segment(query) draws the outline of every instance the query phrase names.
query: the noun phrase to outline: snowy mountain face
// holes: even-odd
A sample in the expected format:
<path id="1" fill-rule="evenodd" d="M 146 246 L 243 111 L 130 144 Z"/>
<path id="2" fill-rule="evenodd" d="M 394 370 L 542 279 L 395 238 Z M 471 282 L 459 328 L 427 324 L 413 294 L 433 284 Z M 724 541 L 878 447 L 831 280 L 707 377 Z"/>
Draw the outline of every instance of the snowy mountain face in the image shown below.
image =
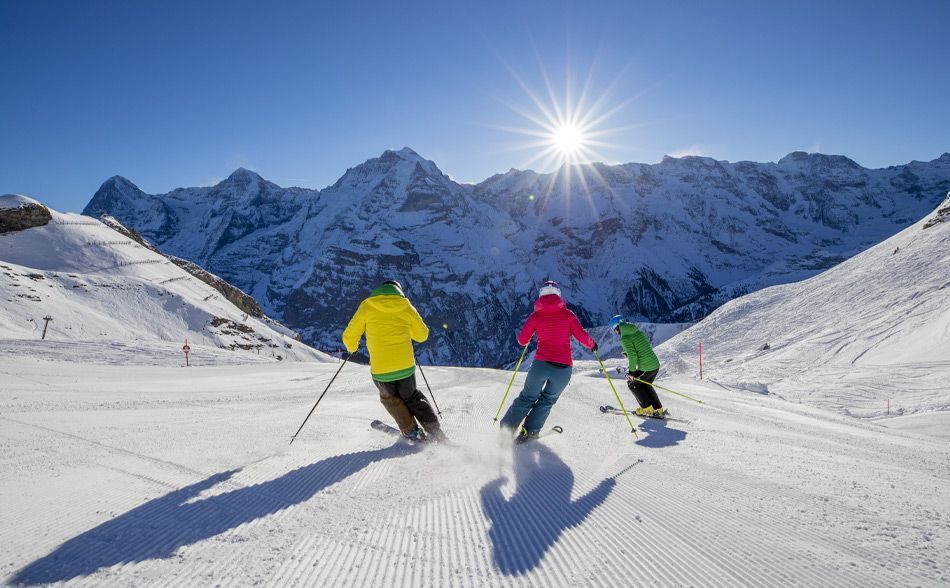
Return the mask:
<path id="1" fill-rule="evenodd" d="M 0 196 L 0 222 L 4 227 L 18 226 L 0 234 L 0 330 L 5 340 L 0 346 L 7 352 L 11 346 L 45 358 L 61 355 L 89 359 L 121 362 L 184 363 L 181 347 L 187 338 L 195 365 L 256 361 L 329 359 L 296 340 L 289 329 L 260 314 L 255 303 L 223 280 L 186 262 L 164 256 L 113 219 L 106 217 L 106 223 L 79 215 L 58 213 L 27 197 L 15 195 Z M 96 351 L 89 345 L 107 343 Z"/>
<path id="2" fill-rule="evenodd" d="M 668 158 L 657 164 L 567 166 L 552 175 L 513 170 L 475 185 L 457 184 L 435 166 L 408 148 L 387 152 L 347 171 L 335 184 L 320 191 L 280 187 L 243 168 L 214 187 L 179 189 L 160 195 L 147 195 L 126 179 L 115 176 L 104 183 L 83 212 L 91 216 L 110 214 L 142 234 L 165 252 L 198 263 L 238 286 L 318 348 L 338 350 L 340 333 L 361 299 L 381 280 L 398 278 L 434 332 L 419 350 L 421 362 L 494 367 L 516 360 L 520 351 L 512 337 L 530 311 L 539 283 L 548 278 L 560 282 L 566 299 L 585 325 L 603 324 L 618 311 L 640 322 L 676 323 L 697 321 L 727 300 L 764 287 L 809 278 L 905 228 L 931 211 L 950 187 L 950 153 L 935 160 L 876 170 L 865 169 L 845 157 L 795 152 L 775 163 L 727 162 L 700 157 Z"/>
<path id="3" fill-rule="evenodd" d="M 704 343 L 704 373 L 725 388 L 751 390 L 856 416 L 882 419 L 889 415 L 925 415 L 928 420 L 940 419 L 943 436 L 950 428 L 950 395 L 946 392 L 950 376 L 950 256 L 950 195 L 934 212 L 898 234 L 827 271 L 805 281 L 773 287 L 728 302 L 697 325 L 665 342 L 658 350 L 667 363 L 667 373 L 698 374 L 698 345 Z"/>

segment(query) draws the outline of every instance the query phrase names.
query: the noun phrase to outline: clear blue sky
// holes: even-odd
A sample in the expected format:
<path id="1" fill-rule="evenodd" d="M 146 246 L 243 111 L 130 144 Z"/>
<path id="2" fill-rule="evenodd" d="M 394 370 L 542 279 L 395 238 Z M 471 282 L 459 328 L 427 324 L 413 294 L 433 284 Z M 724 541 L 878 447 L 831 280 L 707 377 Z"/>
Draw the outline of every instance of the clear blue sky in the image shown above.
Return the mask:
<path id="1" fill-rule="evenodd" d="M 699 153 L 719 159 L 773 161 L 794 149 L 844 154 L 871 168 L 933 158 L 950 149 L 950 5 L 949 1 L 622 1 L 334 2 L 28 1 L 0 0 L 0 191 L 29 194 L 61 210 L 80 210 L 105 178 L 123 174 L 149 193 L 215 182 L 242 165 L 279 184 L 321 188 L 335 181 L 346 169 L 389 148 L 412 147 L 459 181 L 477 181 L 532 160 L 533 150 L 509 150 L 529 139 L 498 128 L 533 126 L 512 108 L 535 110 L 519 79 L 536 94 L 546 97 L 541 66 L 560 96 L 569 70 L 576 81 L 590 78 L 590 96 L 618 109 L 603 126 L 623 128 L 608 139 L 619 146 L 597 149 L 606 162 L 656 162 L 665 154 Z"/>

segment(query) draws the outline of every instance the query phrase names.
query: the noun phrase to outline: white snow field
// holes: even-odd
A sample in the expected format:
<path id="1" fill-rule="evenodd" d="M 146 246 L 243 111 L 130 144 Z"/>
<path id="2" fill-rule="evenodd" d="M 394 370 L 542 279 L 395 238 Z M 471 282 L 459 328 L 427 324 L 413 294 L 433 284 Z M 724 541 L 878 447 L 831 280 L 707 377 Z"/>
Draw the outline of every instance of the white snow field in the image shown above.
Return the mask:
<path id="1" fill-rule="evenodd" d="M 43 360 L 6 349 L 0 359 L 0 572 L 7 583 L 88 585 L 541 586 L 786 586 L 936 586 L 950 581 L 950 454 L 944 441 L 738 389 L 728 390 L 684 377 L 662 380 L 663 385 L 706 401 L 701 405 L 664 394 L 668 408 L 691 423 L 644 421 L 635 440 L 623 416 L 600 414 L 599 404 L 616 404 L 606 380 L 583 375 L 591 366 L 581 366 L 548 420 L 566 431 L 523 446 L 499 445 L 493 419 L 510 371 L 425 367 L 453 446 L 412 447 L 368 427 L 373 418 L 388 420 L 364 366 L 347 364 L 292 447 L 289 440 L 339 365 L 299 362 L 185 368 L 107 365 Z M 621 388 L 625 404 L 634 404 L 630 393 Z"/>
<path id="2" fill-rule="evenodd" d="M 74 350 L 84 349 L 94 353 L 135 355 L 135 349 L 154 355 L 138 359 L 140 363 L 184 364 L 183 344 L 187 338 L 191 348 L 190 359 L 197 364 L 262 360 L 327 360 L 331 358 L 295 340 L 292 331 L 265 317 L 258 319 L 243 312 L 212 287 L 161 256 L 91 217 L 50 211 L 53 219 L 46 225 L 0 235 L 0 339 L 22 339 L 25 347 L 32 348 L 47 326 L 43 317 L 49 316 L 47 339 L 75 343 Z M 0 209 L 40 203 L 28 197 L 3 194 L 0 198 Z M 113 357 L 117 363 L 128 363 L 129 359 Z"/>
<path id="3" fill-rule="evenodd" d="M 694 327 L 670 339 L 662 346 L 668 372 L 698 373 L 698 345 L 704 343 L 704 373 L 724 390 L 747 390 L 776 396 L 827 410 L 875 420 L 892 428 L 929 433 L 950 441 L 950 193 L 946 201 L 931 214 L 896 235 L 817 276 L 801 282 L 767 288 L 727 303 Z"/>

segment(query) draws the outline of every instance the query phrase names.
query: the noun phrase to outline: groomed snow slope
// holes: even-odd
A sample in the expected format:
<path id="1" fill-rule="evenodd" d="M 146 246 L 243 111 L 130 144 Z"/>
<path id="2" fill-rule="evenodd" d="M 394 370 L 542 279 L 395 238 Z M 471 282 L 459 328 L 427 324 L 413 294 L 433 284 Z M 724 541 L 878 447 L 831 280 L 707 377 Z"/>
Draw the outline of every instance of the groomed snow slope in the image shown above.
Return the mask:
<path id="1" fill-rule="evenodd" d="M 773 395 L 854 416 L 883 419 L 894 415 L 919 415 L 914 420 L 888 419 L 887 423 L 895 427 L 923 429 L 950 439 L 950 197 L 936 211 L 901 233 L 819 275 L 805 281 L 765 289 L 727 303 L 697 325 L 665 342 L 660 349 L 670 372 L 698 374 L 698 345 L 703 343 L 705 375 L 728 390 L 745 389 Z"/>
<path id="2" fill-rule="evenodd" d="M 681 379 L 664 379 L 662 384 L 705 400 L 705 406 L 666 396 L 668 407 L 692 423 L 646 421 L 635 440 L 622 416 L 602 415 L 596 406 L 614 401 L 605 379 L 584 376 L 580 367 L 548 422 L 565 426 L 565 434 L 520 447 L 499 446 L 492 419 L 510 373 L 476 369 L 426 367 L 448 433 L 459 446 L 407 447 L 367 426 L 372 418 L 387 418 L 364 366 L 347 365 L 293 446 L 287 442 L 338 365 L 291 363 L 189 368 L 85 365 L 23 357 L 10 350 L 0 355 L 0 503 L 0 570 L 7 583 L 88 585 L 447 586 L 935 586 L 950 583 L 950 460 L 946 443 L 765 396 Z"/>
<path id="3" fill-rule="evenodd" d="M 28 348 L 41 338 L 45 316 L 52 316 L 46 337 L 49 349 L 79 343 L 110 341 L 114 348 L 141 347 L 142 343 L 164 342 L 168 353 L 162 361 L 185 363 L 181 348 L 186 338 L 191 342 L 191 359 L 201 365 L 230 360 L 218 352 L 222 348 L 263 359 L 326 360 L 330 358 L 295 340 L 291 331 L 269 319 L 260 320 L 245 314 L 211 287 L 163 257 L 90 217 L 52 212 L 52 220 L 46 225 L 0 235 L 0 330 L 4 339 L 22 339 Z M 24 196 L 0 195 L 0 208 L 9 208 L 37 202 Z M 109 354 L 109 347 L 91 346 L 95 350 Z M 152 358 L 144 358 L 141 363 L 155 363 Z M 47 348 L 36 348 L 37 353 L 49 352 Z M 150 352 L 160 347 L 147 345 Z"/>

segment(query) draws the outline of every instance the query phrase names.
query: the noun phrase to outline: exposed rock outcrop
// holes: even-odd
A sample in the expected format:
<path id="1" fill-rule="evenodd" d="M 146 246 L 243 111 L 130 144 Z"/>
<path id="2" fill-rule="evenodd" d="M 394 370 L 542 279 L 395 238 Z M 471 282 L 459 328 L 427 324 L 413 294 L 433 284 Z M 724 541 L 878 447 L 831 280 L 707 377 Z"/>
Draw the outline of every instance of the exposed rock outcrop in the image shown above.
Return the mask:
<path id="1" fill-rule="evenodd" d="M 45 225 L 51 221 L 52 216 L 48 208 L 36 201 L 26 196 L 7 194 L 0 197 L 0 234 L 24 230 Z"/>

